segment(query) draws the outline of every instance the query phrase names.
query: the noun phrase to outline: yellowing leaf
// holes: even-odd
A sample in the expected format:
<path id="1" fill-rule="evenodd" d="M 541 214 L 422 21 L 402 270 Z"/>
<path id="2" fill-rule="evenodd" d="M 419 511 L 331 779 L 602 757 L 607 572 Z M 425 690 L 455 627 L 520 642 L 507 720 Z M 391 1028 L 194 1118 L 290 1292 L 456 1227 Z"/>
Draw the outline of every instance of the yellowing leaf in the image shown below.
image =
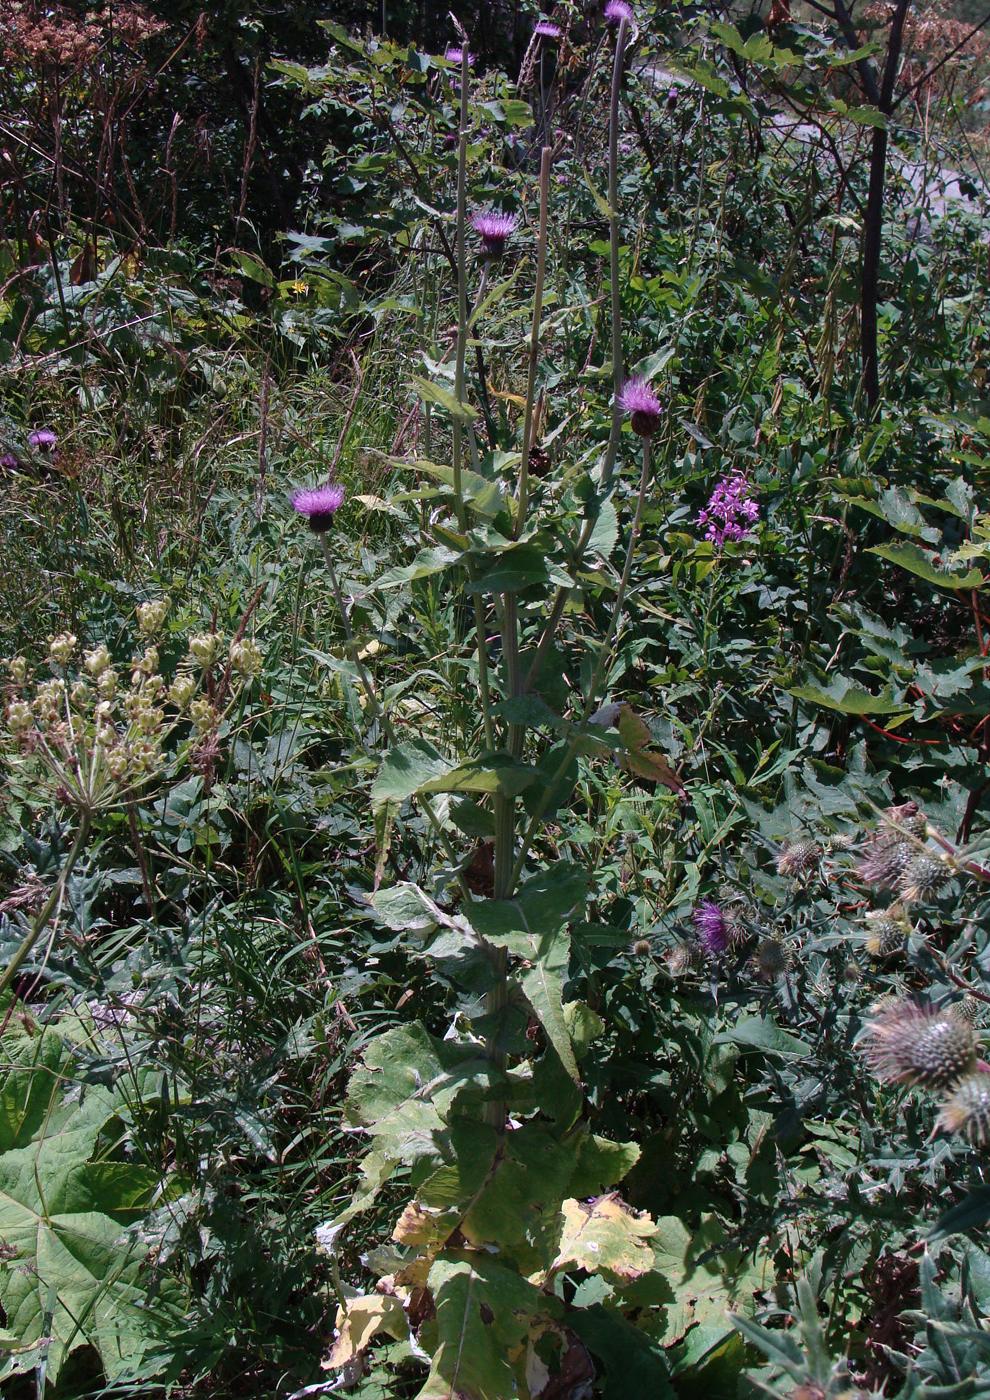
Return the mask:
<path id="1" fill-rule="evenodd" d="M 583 1202 L 573 1199 L 565 1200 L 562 1207 L 563 1224 L 558 1252 L 552 1268 L 578 1267 L 590 1272 L 601 1272 L 612 1276 L 621 1283 L 630 1283 L 647 1273 L 653 1265 L 653 1251 L 646 1242 L 656 1233 L 656 1227 L 649 1215 L 634 1212 L 613 1192 L 590 1202 Z"/>
<path id="2" fill-rule="evenodd" d="M 322 1364 L 325 1369 L 337 1369 L 352 1361 L 357 1354 L 365 1349 L 376 1334 L 382 1331 L 397 1341 L 408 1337 L 408 1322 L 400 1300 L 391 1296 L 374 1294 L 360 1297 L 348 1302 L 346 1313 L 342 1307 L 338 1309 L 336 1324 L 338 1335 L 330 1354 Z"/>

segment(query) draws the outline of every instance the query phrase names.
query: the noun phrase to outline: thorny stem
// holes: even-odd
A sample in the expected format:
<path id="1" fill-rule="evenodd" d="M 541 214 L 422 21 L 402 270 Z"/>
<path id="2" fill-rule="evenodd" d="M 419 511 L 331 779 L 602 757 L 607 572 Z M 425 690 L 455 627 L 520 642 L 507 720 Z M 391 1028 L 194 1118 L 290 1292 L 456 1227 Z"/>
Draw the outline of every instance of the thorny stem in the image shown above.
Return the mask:
<path id="1" fill-rule="evenodd" d="M 84 809 L 80 814 L 79 826 L 72 846 L 60 873 L 45 903 L 31 924 L 30 930 L 22 941 L 0 979 L 0 998 L 7 991 L 17 976 L 22 966 L 39 940 L 56 908 L 61 905 L 70 875 L 87 842 L 91 827 L 91 815 Z"/>
<path id="2" fill-rule="evenodd" d="M 596 667 L 589 684 L 586 701 L 575 728 L 577 732 L 571 740 L 556 770 L 545 786 L 542 797 L 525 830 L 511 875 L 510 890 L 514 888 L 521 874 L 529 849 L 554 793 L 577 752 L 583 729 L 597 705 L 599 688 L 615 653 L 614 642 L 627 590 L 640 529 L 643 508 L 651 473 L 650 439 L 645 435 L 642 439 L 643 457 L 639 488 L 622 572 L 617 590 L 614 607 Z"/>

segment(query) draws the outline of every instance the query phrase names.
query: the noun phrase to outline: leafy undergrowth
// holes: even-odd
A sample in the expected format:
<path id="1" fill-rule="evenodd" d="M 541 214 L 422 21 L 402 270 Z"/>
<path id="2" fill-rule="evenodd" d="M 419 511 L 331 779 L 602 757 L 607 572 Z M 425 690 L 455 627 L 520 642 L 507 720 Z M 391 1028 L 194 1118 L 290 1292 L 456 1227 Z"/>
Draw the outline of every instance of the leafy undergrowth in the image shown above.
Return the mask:
<path id="1" fill-rule="evenodd" d="M 129 250 L 107 231 L 80 277 L 80 225 L 61 229 L 49 260 L 5 286 L 3 464 L 5 786 L 1 798 L 0 1292 L 4 1390 L 13 1397 L 314 1395 L 338 1386 L 357 1396 L 704 1396 L 977 1395 L 990 1389 L 987 1148 L 990 1104 L 982 1025 L 990 993 L 987 831 L 990 407 L 984 397 L 986 216 L 962 205 L 913 234 L 916 193 L 890 174 L 880 321 L 884 393 L 875 412 L 863 399 L 857 329 L 860 224 L 875 111 L 849 88 L 842 36 L 795 24 L 775 33 L 668 13 L 605 27 L 568 11 L 565 32 L 532 48 L 519 76 L 327 26 L 328 64 L 279 63 L 269 79 L 305 96 L 309 120 L 343 124 L 302 204 L 281 265 L 227 248 L 221 272 L 187 247 Z M 786 92 L 836 145 L 778 142 L 772 111 Z M 619 75 L 614 160 L 605 129 L 614 64 Z M 330 482 L 340 490 L 291 506 L 291 491 Z"/>

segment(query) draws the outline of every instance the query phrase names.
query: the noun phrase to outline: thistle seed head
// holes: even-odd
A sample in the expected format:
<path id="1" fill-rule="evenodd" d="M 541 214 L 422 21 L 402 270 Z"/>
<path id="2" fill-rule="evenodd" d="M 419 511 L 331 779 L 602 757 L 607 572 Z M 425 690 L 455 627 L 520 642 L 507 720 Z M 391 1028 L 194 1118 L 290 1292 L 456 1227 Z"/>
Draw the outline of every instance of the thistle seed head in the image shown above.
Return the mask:
<path id="1" fill-rule="evenodd" d="M 864 856 L 857 868 L 857 872 L 862 880 L 873 887 L 881 889 L 891 889 L 897 886 L 902 874 L 915 856 L 915 848 L 910 841 L 892 840 L 878 832 L 868 845 Z"/>
<path id="2" fill-rule="evenodd" d="M 791 961 L 789 952 L 779 939 L 768 937 L 760 940 L 751 961 L 754 970 L 761 980 L 771 982 L 788 971 Z"/>
<path id="3" fill-rule="evenodd" d="M 797 878 L 819 866 L 822 854 L 822 848 L 815 840 L 803 839 L 793 842 L 787 842 L 781 849 L 777 857 L 776 867 L 778 874 L 792 878 Z"/>
<path id="4" fill-rule="evenodd" d="M 910 930 L 910 926 L 896 905 L 889 909 L 872 911 L 866 915 L 866 935 L 865 945 L 867 952 L 873 957 L 881 959 L 892 957 L 904 951 Z"/>
<path id="5" fill-rule="evenodd" d="M 897 881 L 897 889 L 900 896 L 905 902 L 920 902 L 931 898 L 943 887 L 950 877 L 950 872 L 944 860 L 934 852 L 926 850 L 918 853 L 908 862 Z"/>
<path id="6" fill-rule="evenodd" d="M 702 960 L 701 951 L 697 946 L 686 942 L 682 942 L 677 944 L 667 952 L 665 959 L 668 972 L 672 977 L 678 977 L 688 974 L 697 967 Z"/>
<path id="7" fill-rule="evenodd" d="M 956 1083 L 951 1093 L 943 1102 L 937 1120 L 937 1130 L 962 1134 L 972 1144 L 982 1146 L 990 1137 L 990 1073 L 978 1071 L 966 1075 Z"/>
<path id="8" fill-rule="evenodd" d="M 867 1028 L 868 1038 L 863 1051 L 872 1070 L 882 1082 L 907 1084 L 933 1088 L 950 1086 L 976 1068 L 977 1042 L 971 1026 L 957 1016 L 907 1001 L 895 1000 L 879 1009 Z"/>

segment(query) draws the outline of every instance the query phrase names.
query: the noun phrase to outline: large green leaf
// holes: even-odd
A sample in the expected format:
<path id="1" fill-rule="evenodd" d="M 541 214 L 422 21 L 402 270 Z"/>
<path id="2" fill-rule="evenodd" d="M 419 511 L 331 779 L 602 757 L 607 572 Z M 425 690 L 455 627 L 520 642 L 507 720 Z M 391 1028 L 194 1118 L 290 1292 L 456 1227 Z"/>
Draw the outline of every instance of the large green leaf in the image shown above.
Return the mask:
<path id="1" fill-rule="evenodd" d="M 983 572 L 976 567 L 961 572 L 941 569 L 933 564 L 931 555 L 924 552 L 915 544 L 906 541 L 872 547 L 867 551 L 893 563 L 937 587 L 951 590 L 979 588 L 983 582 Z"/>
<path id="2" fill-rule="evenodd" d="M 153 1306 L 141 1277 L 146 1251 L 135 1237 L 126 1235 L 126 1226 L 149 1207 L 159 1181 L 156 1172 L 133 1163 L 88 1161 L 100 1131 L 113 1109 L 112 1096 L 104 1089 L 85 1091 L 64 1128 L 41 1141 L 7 1151 L 0 1159 L 0 1239 L 16 1253 L 0 1274 L 0 1300 L 22 1347 L 38 1347 L 38 1354 L 22 1353 L 11 1362 L 18 1370 L 36 1362 L 45 1352 L 48 1378 L 55 1382 L 68 1352 L 82 1345 L 93 1345 L 110 1380 L 138 1373 L 143 1353 L 178 1321 L 161 1297 Z"/>
<path id="3" fill-rule="evenodd" d="M 561 1305 L 515 1273 L 488 1258 L 472 1256 L 471 1260 L 439 1259 L 431 1268 L 427 1283 L 436 1305 L 435 1334 L 432 1368 L 418 1400 L 513 1400 L 521 1394 L 520 1380 L 526 1340 L 538 1319 L 556 1317 Z M 516 1370 L 509 1358 L 519 1356 Z"/>
<path id="4" fill-rule="evenodd" d="M 570 955 L 570 941 L 565 927 L 584 902 L 586 891 L 586 873 L 575 867 L 561 863 L 525 882 L 514 899 L 477 901 L 464 912 L 474 929 L 494 945 L 506 948 L 529 964 L 519 974 L 519 984 L 570 1077 L 578 1081 L 578 1068 L 563 1012 L 562 993 Z"/>

